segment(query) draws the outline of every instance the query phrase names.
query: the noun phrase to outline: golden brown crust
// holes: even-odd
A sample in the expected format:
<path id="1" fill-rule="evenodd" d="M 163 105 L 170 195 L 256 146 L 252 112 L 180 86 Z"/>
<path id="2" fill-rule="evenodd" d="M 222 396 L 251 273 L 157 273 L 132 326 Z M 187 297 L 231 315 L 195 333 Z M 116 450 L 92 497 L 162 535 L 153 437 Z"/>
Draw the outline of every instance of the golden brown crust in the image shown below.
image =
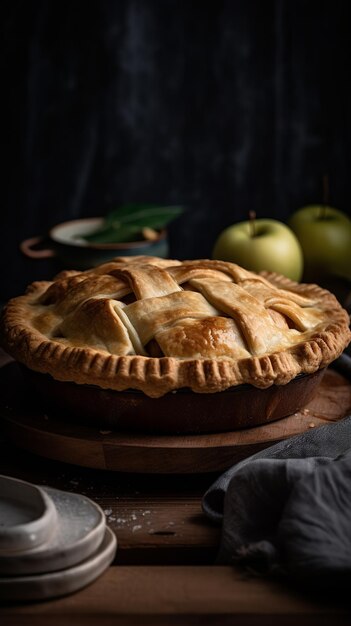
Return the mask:
<path id="1" fill-rule="evenodd" d="M 37 282 L 29 286 L 25 295 L 12 299 L 4 309 L 1 322 L 1 341 L 5 349 L 19 361 L 34 370 L 49 374 L 58 380 L 97 385 L 102 388 L 117 390 L 138 389 L 155 398 L 175 389 L 186 387 L 196 392 L 218 392 L 233 386 L 247 383 L 263 388 L 275 384 L 286 384 L 300 373 L 311 373 L 324 367 L 337 358 L 350 341 L 349 318 L 334 296 L 316 285 L 298 284 L 284 277 L 271 273 L 253 274 L 236 265 L 219 261 L 204 260 L 183 262 L 143 257 L 119 258 L 87 272 L 63 272 L 52 282 Z"/>

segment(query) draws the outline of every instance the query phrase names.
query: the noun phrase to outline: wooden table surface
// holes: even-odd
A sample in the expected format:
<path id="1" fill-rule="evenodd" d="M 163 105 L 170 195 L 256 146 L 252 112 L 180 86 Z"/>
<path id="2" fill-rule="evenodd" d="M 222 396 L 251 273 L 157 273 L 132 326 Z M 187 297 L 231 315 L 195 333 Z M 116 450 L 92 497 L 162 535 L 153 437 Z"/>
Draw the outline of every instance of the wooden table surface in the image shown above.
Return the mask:
<path id="1" fill-rule="evenodd" d="M 226 624 L 262 625 L 351 624 L 350 604 L 345 600 L 304 592 L 285 583 L 253 576 L 238 568 L 213 565 L 220 538 L 220 529 L 210 523 L 201 511 L 201 497 L 217 476 L 212 474 L 192 475 L 137 475 L 81 468 L 42 458 L 21 450 L 12 445 L 0 430 L 0 472 L 34 482 L 86 495 L 98 503 L 105 512 L 108 525 L 115 533 L 119 542 L 115 561 L 103 575 L 88 587 L 67 597 L 44 602 L 15 605 L 3 605 L 0 609 L 0 624 L 27 624 L 33 626 L 58 626 L 62 624 L 86 625 L 179 624 Z M 0 354 L 0 363 L 4 361 L 4 356 Z"/>

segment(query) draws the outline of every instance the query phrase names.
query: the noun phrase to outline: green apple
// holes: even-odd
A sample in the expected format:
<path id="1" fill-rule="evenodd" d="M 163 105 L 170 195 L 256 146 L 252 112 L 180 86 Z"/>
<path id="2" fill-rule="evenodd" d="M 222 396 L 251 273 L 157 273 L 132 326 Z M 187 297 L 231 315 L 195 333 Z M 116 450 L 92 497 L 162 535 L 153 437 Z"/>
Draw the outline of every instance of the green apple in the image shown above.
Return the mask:
<path id="1" fill-rule="evenodd" d="M 213 258 L 236 263 L 249 270 L 257 272 L 265 270 L 282 274 L 293 280 L 297 281 L 301 280 L 303 269 L 303 255 L 301 247 L 296 237 L 290 228 L 283 223 L 273 219 L 251 219 L 247 221 L 234 224 L 225 229 L 216 240 L 212 255 Z"/>
<path id="2" fill-rule="evenodd" d="M 346 214 L 335 208 L 324 205 L 312 205 L 301 208 L 292 215 L 288 222 L 290 227 L 296 235 L 302 247 L 304 256 L 304 279 L 308 281 L 317 281 L 327 276 L 334 275 L 349 279 L 351 279 L 351 221 Z"/>

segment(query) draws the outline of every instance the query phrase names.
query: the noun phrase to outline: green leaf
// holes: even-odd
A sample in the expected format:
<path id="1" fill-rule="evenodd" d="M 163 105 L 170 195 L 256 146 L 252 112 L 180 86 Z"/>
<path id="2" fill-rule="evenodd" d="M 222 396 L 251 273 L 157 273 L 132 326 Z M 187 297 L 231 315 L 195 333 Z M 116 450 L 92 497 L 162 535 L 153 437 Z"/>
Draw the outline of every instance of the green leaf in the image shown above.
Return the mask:
<path id="1" fill-rule="evenodd" d="M 180 215 L 185 209 L 180 206 L 159 206 L 144 204 L 128 204 L 110 212 L 106 217 L 102 226 L 94 232 L 84 236 L 85 240 L 91 243 L 116 243 L 132 241 L 143 239 L 142 230 L 146 227 L 157 230 L 164 228 L 168 223 Z"/>
<path id="2" fill-rule="evenodd" d="M 84 236 L 84 239 L 90 243 L 102 244 L 105 243 L 118 243 L 135 241 L 144 239 L 139 226 L 134 226 L 130 225 L 128 226 L 122 226 L 117 229 L 111 226 L 107 226 L 89 235 Z"/>

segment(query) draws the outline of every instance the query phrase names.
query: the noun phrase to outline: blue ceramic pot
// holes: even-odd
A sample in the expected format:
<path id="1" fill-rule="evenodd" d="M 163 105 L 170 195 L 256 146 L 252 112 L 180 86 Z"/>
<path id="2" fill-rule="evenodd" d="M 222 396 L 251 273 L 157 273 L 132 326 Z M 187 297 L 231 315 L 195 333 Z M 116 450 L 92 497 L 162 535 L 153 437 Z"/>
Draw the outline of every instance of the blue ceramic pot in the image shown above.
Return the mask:
<path id="1" fill-rule="evenodd" d="M 84 240 L 83 236 L 89 234 L 98 228 L 103 222 L 103 218 L 87 218 L 68 221 L 57 225 L 50 230 L 48 236 L 44 237 L 39 236 L 27 239 L 20 244 L 21 251 L 29 258 L 43 259 L 57 256 L 62 266 L 79 270 L 84 270 L 119 256 L 145 255 L 165 258 L 169 257 L 169 246 L 167 230 L 162 230 L 155 240 L 146 240 L 123 243 L 97 244 L 90 243 Z"/>

